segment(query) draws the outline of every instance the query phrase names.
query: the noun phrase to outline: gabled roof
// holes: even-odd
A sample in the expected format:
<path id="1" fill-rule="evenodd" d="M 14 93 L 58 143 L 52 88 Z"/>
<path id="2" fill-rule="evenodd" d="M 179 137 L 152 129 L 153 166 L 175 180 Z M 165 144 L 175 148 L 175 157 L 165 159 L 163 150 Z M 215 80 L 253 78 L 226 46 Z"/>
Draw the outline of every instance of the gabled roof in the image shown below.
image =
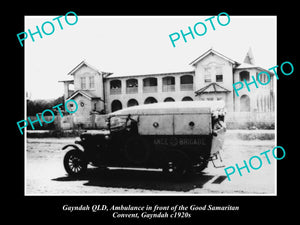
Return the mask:
<path id="1" fill-rule="evenodd" d="M 195 91 L 196 96 L 200 95 L 204 93 L 208 93 L 221 92 L 230 92 L 229 90 L 225 88 L 214 82 L 213 82 L 202 88 L 197 91 Z"/>
<path id="2" fill-rule="evenodd" d="M 86 66 L 94 70 L 100 74 L 103 74 L 105 77 L 105 75 L 107 76 L 113 73 L 100 71 L 99 70 L 95 68 L 90 65 L 84 60 L 82 61 L 74 68 L 67 74 L 70 75 L 75 75 L 73 74 L 83 66 L 85 65 Z"/>
<path id="3" fill-rule="evenodd" d="M 98 72 L 100 72 L 95 68 L 94 68 L 85 62 L 85 60 L 82 61 L 74 68 L 67 74 L 70 75 L 75 75 L 73 74 L 83 66 L 85 65 L 89 67 Z"/>
<path id="4" fill-rule="evenodd" d="M 200 56 L 190 63 L 190 65 L 194 65 L 210 54 L 214 54 L 219 56 L 220 57 L 233 64 L 236 64 L 237 62 L 227 57 L 216 51 L 211 48 Z"/>
<path id="5" fill-rule="evenodd" d="M 88 91 L 78 90 L 76 91 L 69 96 L 66 100 L 75 98 L 78 94 L 80 94 L 85 97 L 89 99 L 89 100 L 96 99 L 101 99 L 101 98 L 96 96 Z"/>
<path id="6" fill-rule="evenodd" d="M 244 62 L 242 63 L 235 68 L 235 70 L 239 70 L 248 69 L 254 68 L 259 70 L 268 72 L 269 74 L 274 75 L 274 73 L 272 71 L 268 70 L 265 69 L 257 65 L 249 64 Z"/>
<path id="7" fill-rule="evenodd" d="M 264 69 L 263 68 L 256 65 L 243 62 L 244 63 L 242 63 L 235 68 L 236 69 L 245 69 L 256 68 L 262 70 L 266 70 Z"/>

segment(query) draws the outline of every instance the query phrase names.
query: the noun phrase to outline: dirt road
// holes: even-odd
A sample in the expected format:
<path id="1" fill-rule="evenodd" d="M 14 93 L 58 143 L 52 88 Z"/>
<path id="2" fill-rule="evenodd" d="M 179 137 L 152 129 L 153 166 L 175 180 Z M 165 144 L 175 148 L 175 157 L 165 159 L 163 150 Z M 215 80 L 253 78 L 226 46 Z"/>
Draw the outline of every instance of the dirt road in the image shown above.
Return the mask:
<path id="1" fill-rule="evenodd" d="M 251 170 L 248 174 L 246 169 L 241 170 L 244 176 L 239 176 L 237 170 L 230 182 L 227 178 L 223 168 L 214 168 L 211 162 L 204 171 L 182 182 L 177 182 L 166 179 L 159 171 L 131 170 L 126 170 L 118 168 L 104 170 L 90 167 L 86 176 L 80 179 L 69 178 L 64 170 L 62 161 L 65 152 L 61 150 L 64 145 L 70 143 L 74 143 L 74 138 L 28 138 L 27 141 L 25 175 L 25 190 L 27 195 L 122 195 L 126 194 L 141 195 L 149 195 L 153 194 L 160 195 L 170 194 L 181 195 L 191 194 L 202 195 L 225 195 L 274 194 L 276 181 L 275 176 L 276 160 L 270 155 L 271 164 L 268 164 L 266 159 L 262 157 L 263 164 L 261 168 L 257 170 Z M 257 155 L 275 146 L 274 140 L 263 140 L 244 141 L 237 139 L 231 139 L 227 138 L 224 144 L 224 155 L 223 160 L 226 166 L 238 164 L 243 167 L 243 160 L 248 161 L 250 157 Z"/>

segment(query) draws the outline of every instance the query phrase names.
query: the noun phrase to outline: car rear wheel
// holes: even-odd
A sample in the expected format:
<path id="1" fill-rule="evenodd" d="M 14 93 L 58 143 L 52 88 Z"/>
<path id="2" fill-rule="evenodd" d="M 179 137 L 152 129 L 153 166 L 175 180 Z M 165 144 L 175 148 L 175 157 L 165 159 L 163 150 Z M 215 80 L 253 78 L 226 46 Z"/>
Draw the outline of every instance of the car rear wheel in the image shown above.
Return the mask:
<path id="1" fill-rule="evenodd" d="M 87 163 L 85 159 L 84 160 L 84 155 L 82 151 L 74 149 L 73 149 L 69 151 L 68 151 L 64 157 L 63 164 L 64 162 L 64 167 L 67 173 L 72 176 L 81 175 L 85 173 L 87 169 Z"/>

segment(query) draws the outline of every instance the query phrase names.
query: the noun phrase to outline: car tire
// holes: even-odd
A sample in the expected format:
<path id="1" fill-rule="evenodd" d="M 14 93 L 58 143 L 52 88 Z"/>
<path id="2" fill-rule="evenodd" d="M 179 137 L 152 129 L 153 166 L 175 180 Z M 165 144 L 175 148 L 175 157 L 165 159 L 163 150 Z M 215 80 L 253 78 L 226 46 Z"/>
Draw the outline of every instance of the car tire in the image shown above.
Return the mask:
<path id="1" fill-rule="evenodd" d="M 76 149 L 72 149 L 65 154 L 63 161 L 64 167 L 67 173 L 72 176 L 77 176 L 82 175 L 86 172 L 87 168 L 87 163 L 85 159 L 84 154 L 82 151 Z"/>

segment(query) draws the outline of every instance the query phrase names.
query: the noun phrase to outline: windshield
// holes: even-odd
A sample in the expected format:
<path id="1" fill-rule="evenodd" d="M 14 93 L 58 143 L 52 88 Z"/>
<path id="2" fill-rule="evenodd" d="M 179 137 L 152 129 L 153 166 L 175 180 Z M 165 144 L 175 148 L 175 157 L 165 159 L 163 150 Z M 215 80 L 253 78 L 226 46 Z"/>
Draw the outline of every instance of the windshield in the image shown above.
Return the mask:
<path id="1" fill-rule="evenodd" d="M 110 118 L 110 128 L 112 129 L 125 128 L 127 119 L 127 116 L 114 116 Z"/>
<path id="2" fill-rule="evenodd" d="M 137 128 L 138 116 L 124 115 L 119 115 L 117 116 L 113 116 L 109 118 L 109 125 L 108 125 L 111 131 L 116 131 L 121 130 L 126 128 L 129 132 L 129 130 L 137 131 Z"/>

